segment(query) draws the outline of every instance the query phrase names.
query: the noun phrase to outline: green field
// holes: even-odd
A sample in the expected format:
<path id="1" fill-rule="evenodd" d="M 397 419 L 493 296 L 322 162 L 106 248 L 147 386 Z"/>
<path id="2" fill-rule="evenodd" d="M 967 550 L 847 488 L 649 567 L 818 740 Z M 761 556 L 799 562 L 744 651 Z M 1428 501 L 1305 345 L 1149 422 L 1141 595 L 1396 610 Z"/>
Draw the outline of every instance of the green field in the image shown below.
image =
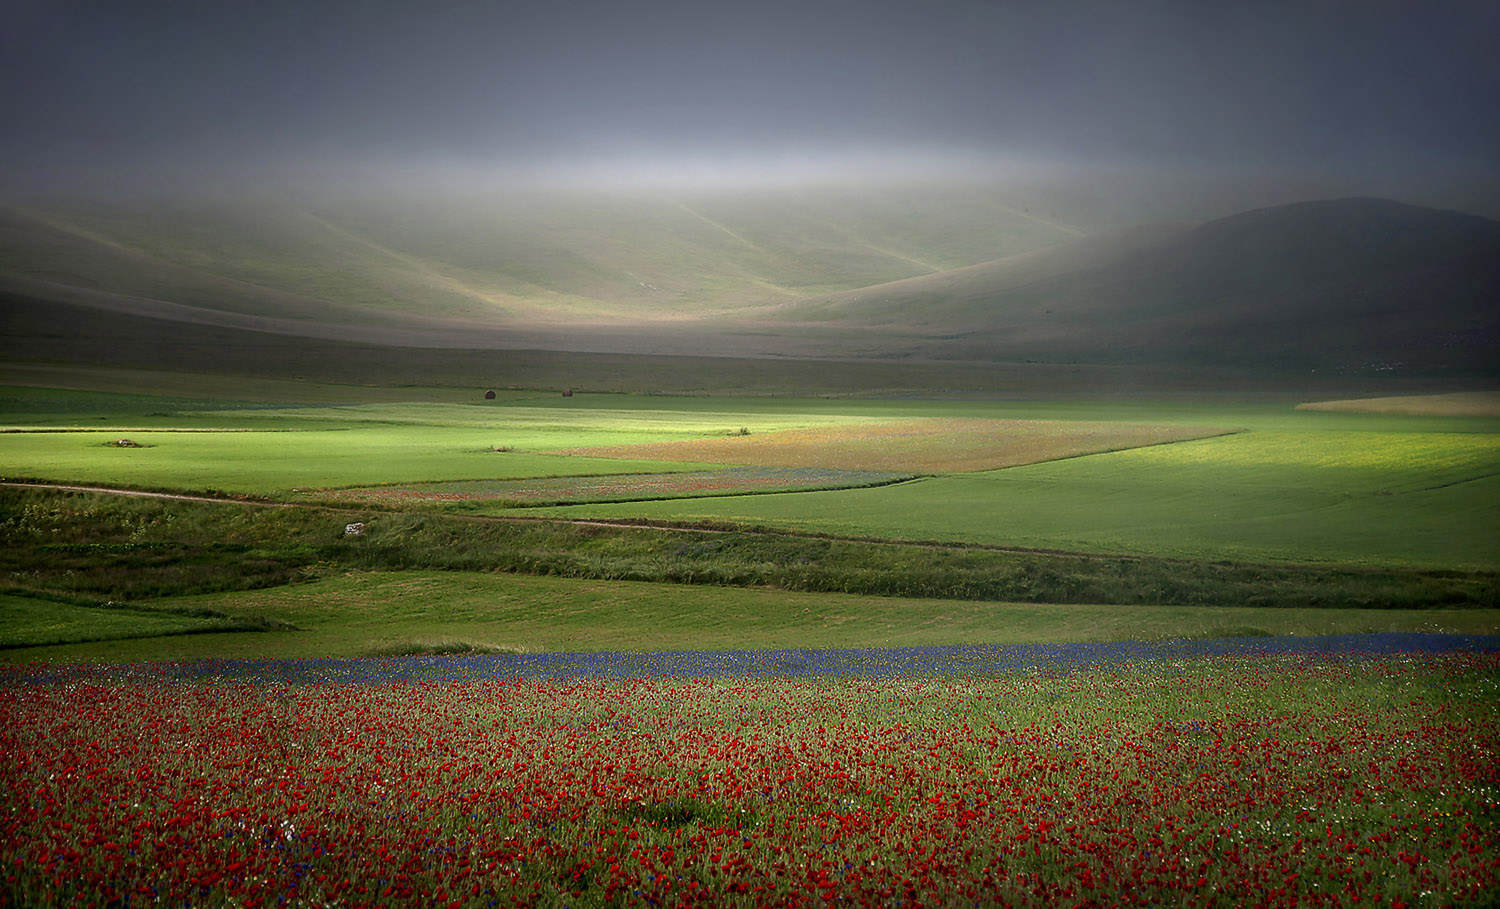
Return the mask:
<path id="1" fill-rule="evenodd" d="M 133 609 L 77 605 L 13 595 L 0 595 L 0 646 L 10 650 L 0 652 L 16 657 L 29 658 L 34 651 L 18 648 L 34 648 L 52 644 L 97 641 L 117 642 L 137 638 L 153 639 L 169 636 L 245 630 L 245 623 L 227 617 L 196 615 L 184 611 Z M 154 649 L 160 645 L 153 641 L 147 648 Z"/>
<path id="2" fill-rule="evenodd" d="M 548 510 L 562 516 L 734 522 L 858 536 L 970 542 L 1074 551 L 1151 554 L 1190 558 L 1344 562 L 1369 565 L 1398 564 L 1494 570 L 1500 566 L 1500 438 L 1491 433 L 1311 432 L 1255 432 L 966 475 L 943 477 L 888 488 L 709 501 L 579 506 Z"/>
<path id="3" fill-rule="evenodd" d="M 443 480 L 467 480 L 688 470 L 702 465 L 672 462 L 566 457 L 538 452 L 578 445 L 633 444 L 728 434 L 744 428 L 754 432 L 857 421 L 860 417 L 799 411 L 728 413 L 700 410 L 613 408 L 617 396 L 602 397 L 605 406 L 571 405 L 559 397 L 560 405 L 544 406 L 535 394 L 476 404 L 384 404 L 286 409 L 170 410 L 178 401 L 127 401 L 152 410 L 120 423 L 92 411 L 0 414 L 0 419 L 19 429 L 50 429 L 0 434 L 0 475 L 55 481 L 105 483 L 152 488 L 282 495 L 297 489 Z M 142 448 L 110 447 L 125 437 Z M 28 395 L 20 389 L 12 391 L 12 401 Z M 88 426 L 88 431 L 54 431 Z"/>
<path id="4" fill-rule="evenodd" d="M 797 592 L 780 590 L 414 570 L 346 573 L 310 583 L 259 590 L 147 600 L 135 611 L 82 607 L 31 598 L 0 597 L 0 663 L 56 659 L 95 660 L 347 657 L 432 652 L 634 651 L 916 646 L 964 643 L 1016 644 L 1403 631 L 1493 633 L 1500 623 L 1500 609 L 1391 609 L 1069 605 L 1002 603 Z"/>
<path id="5" fill-rule="evenodd" d="M 1500 420 L 1490 417 L 1298 410 L 1292 399 L 962 400 L 672 397 L 503 391 L 488 402 L 476 390 L 412 388 L 359 390 L 294 383 L 266 388 L 280 400 L 237 400 L 218 387 L 167 396 L 7 387 L 0 402 L 0 477 L 30 481 L 249 497 L 288 508 L 11 490 L 0 497 L 0 530 L 6 547 L 5 660 L 168 656 L 354 654 L 449 648 L 548 650 L 884 645 L 1425 629 L 1495 631 L 1500 548 Z M 700 462 L 568 455 L 564 450 L 755 451 L 759 463 L 824 437 L 887 457 L 893 479 L 906 458 L 919 478 L 877 487 L 776 493 L 777 467 L 743 468 L 741 485 L 691 498 L 691 487 L 725 468 Z M 930 464 L 1003 458 L 1007 447 L 1023 446 L 1035 462 L 997 470 L 933 473 Z M 549 519 L 702 525 L 703 530 L 634 529 L 548 523 Z M 613 499 L 586 505 L 541 506 L 505 489 L 553 500 Z M 345 538 L 344 524 L 360 521 L 368 532 Z M 1047 449 L 1047 431 L 1066 443 Z M 1077 451 L 1084 436 L 1098 453 Z"/>

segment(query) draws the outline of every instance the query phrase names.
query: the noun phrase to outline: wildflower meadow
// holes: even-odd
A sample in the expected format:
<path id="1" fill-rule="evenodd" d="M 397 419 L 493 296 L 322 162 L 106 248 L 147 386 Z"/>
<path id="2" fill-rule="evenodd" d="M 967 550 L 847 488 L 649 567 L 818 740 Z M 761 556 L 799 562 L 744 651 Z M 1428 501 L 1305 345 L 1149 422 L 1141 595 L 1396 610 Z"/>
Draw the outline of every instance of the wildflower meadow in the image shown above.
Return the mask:
<path id="1" fill-rule="evenodd" d="M 894 651 L 550 655 L 323 661 L 43 666 L 5 670 L 0 715 L 4 894 L 13 905 L 552 905 L 869 905 L 1432 906 L 1484 904 L 1500 880 L 1500 641 L 1415 637 L 1314 642 L 1300 647 L 1099 645 L 1083 648 L 934 648 Z"/>

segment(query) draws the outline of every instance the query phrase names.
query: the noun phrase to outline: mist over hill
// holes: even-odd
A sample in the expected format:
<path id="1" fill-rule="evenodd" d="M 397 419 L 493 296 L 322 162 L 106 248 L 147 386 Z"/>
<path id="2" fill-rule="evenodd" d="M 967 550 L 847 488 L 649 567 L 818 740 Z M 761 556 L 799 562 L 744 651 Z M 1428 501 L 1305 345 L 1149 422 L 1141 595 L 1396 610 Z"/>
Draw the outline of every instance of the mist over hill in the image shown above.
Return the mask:
<path id="1" fill-rule="evenodd" d="M 1050 249 L 957 271 L 826 297 L 782 310 L 783 317 L 801 317 L 811 326 L 835 322 L 872 325 L 910 341 L 910 350 L 938 356 L 1078 362 L 1235 364 L 1262 369 L 1436 369 L 1490 373 L 1500 352 L 1500 221 L 1377 199 L 1313 201 L 1260 209 L 1191 227 L 1158 224 L 1079 240 Z"/>
<path id="2" fill-rule="evenodd" d="M 531 193 L 463 200 L 423 197 L 329 202 L 36 203 L 0 210 L 0 341 L 9 359 L 88 362 L 110 348 L 113 361 L 202 369 L 195 344 L 270 351 L 283 342 L 287 369 L 355 348 L 415 350 L 526 350 L 913 363 L 1028 363 L 1193 371 L 1230 367 L 1252 377 L 1342 372 L 1493 379 L 1500 361 L 1500 221 L 1369 197 L 1275 204 L 1197 223 L 1180 219 L 1131 224 L 1132 215 L 1189 210 L 1110 204 L 1056 187 L 934 184 L 763 188 L 757 191 Z"/>

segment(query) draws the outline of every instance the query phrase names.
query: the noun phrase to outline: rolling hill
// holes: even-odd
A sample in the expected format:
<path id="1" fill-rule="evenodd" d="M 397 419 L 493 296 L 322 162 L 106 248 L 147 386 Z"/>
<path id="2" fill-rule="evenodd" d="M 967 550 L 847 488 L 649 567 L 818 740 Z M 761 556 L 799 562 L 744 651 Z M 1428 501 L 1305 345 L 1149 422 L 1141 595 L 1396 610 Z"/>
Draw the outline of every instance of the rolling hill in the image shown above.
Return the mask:
<path id="1" fill-rule="evenodd" d="M 1182 371 L 1230 369 L 1246 376 L 1388 373 L 1492 380 L 1500 369 L 1500 221 L 1379 199 L 1355 198 L 1278 205 L 1199 223 L 1153 223 L 1111 230 L 1082 216 L 1071 222 L 1011 191 L 926 187 L 867 192 L 850 188 L 760 193 L 522 195 L 463 201 L 400 198 L 299 207 L 288 203 L 36 204 L 0 210 L 0 348 L 9 359 L 117 363 L 260 373 L 250 366 L 274 360 L 291 376 L 315 371 L 328 358 L 376 364 L 385 350 L 404 350 L 394 361 L 415 365 L 436 349 L 576 351 L 605 355 L 661 355 L 954 364 L 1021 363 Z"/>
<path id="2" fill-rule="evenodd" d="M 736 193 L 521 193 L 474 198 L 387 197 L 379 200 L 249 201 L 24 205 L 0 212 L 0 282 L 14 289 L 35 291 L 38 282 L 54 287 L 93 289 L 243 316 L 413 328 L 413 323 L 538 324 L 692 317 L 927 274 L 1059 242 L 1081 231 L 1007 203 L 1008 195 L 927 187 L 909 190 Z"/>
<path id="3" fill-rule="evenodd" d="M 911 353 L 962 358 L 1125 363 L 1227 363 L 1283 369 L 1425 369 L 1492 372 L 1500 358 L 1500 221 L 1374 199 L 1341 199 L 1259 209 L 1190 228 L 1158 225 L 1087 238 L 1045 251 L 779 307 L 776 317 L 814 328 L 830 324 L 869 326 L 906 342 Z"/>

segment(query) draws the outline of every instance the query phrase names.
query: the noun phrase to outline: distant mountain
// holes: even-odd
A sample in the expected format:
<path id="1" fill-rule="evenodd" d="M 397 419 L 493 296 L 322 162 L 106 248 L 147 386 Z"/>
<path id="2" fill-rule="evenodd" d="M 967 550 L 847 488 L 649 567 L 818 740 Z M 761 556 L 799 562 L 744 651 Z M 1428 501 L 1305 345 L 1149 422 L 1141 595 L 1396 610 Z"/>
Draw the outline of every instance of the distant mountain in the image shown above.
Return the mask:
<path id="1" fill-rule="evenodd" d="M 1494 372 L 1500 362 L 1500 221 L 1375 199 L 1356 198 L 1300 203 L 1256 210 L 1189 228 L 1156 227 L 1088 238 L 1038 253 L 783 306 L 777 315 L 812 330 L 822 322 L 875 326 L 892 337 L 908 337 L 911 350 L 957 357 L 1092 362 L 1243 364 L 1299 369 L 1451 368 Z"/>
<path id="2" fill-rule="evenodd" d="M 136 202 L 34 204 L 0 209 L 0 288 L 35 295 L 87 291 L 129 297 L 167 317 L 241 325 L 243 317 L 405 329 L 656 321 L 692 318 L 931 273 L 1053 244 L 1083 233 L 1040 211 L 1034 215 L 1003 190 L 919 186 L 858 191 L 841 188 L 753 193 L 522 193 L 477 197 L 140 203 Z M 297 332 L 296 324 L 272 328 Z"/>
<path id="3" fill-rule="evenodd" d="M 124 339 L 167 365 L 197 338 L 264 349 L 278 336 L 377 346 L 924 361 L 1024 362 L 1221 369 L 1290 375 L 1327 371 L 1500 376 L 1500 221 L 1366 197 L 1306 202 L 1253 210 L 1200 224 L 1153 224 L 1086 234 L 1034 199 L 933 188 L 868 194 L 845 190 L 766 195 L 520 197 L 483 201 L 389 200 L 308 210 L 285 205 L 150 207 L 111 204 L 35 206 L 0 212 L 0 354 L 66 359 L 69 334 L 96 336 L 78 351 L 109 349 L 128 360 Z M 49 309 L 69 324 L 48 324 Z"/>

